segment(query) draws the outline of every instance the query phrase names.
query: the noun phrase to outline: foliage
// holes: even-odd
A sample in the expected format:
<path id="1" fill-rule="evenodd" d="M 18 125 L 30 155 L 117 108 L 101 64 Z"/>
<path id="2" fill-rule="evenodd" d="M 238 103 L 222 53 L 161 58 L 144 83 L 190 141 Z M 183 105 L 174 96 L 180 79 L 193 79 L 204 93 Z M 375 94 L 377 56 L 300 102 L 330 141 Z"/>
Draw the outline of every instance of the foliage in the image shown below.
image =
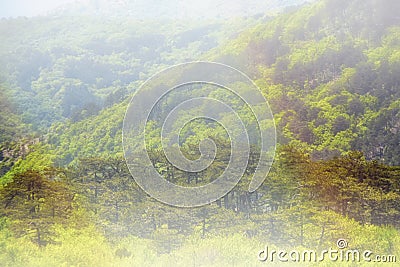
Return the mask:
<path id="1" fill-rule="evenodd" d="M 399 57 L 400 33 L 397 13 L 399 1 L 387 0 L 382 5 L 373 0 L 324 0 L 285 13 L 268 22 L 251 18 L 232 26 L 230 22 L 212 21 L 203 24 L 196 22 L 148 22 L 116 19 L 110 24 L 93 17 L 23 18 L 0 21 L 0 31 L 8 37 L 1 43 L 2 79 L 0 102 L 1 141 L 0 230 L 0 260 L 6 266 L 132 266 L 199 265 L 216 266 L 237 264 L 247 266 L 257 265 L 257 253 L 266 243 L 275 248 L 295 249 L 308 248 L 322 249 L 332 247 L 338 238 L 345 238 L 353 248 L 370 249 L 376 253 L 399 255 L 400 200 L 399 93 Z M 259 154 L 256 142 L 252 142 L 249 166 L 241 182 L 222 199 L 200 208 L 180 209 L 159 203 L 145 194 L 134 182 L 122 157 L 121 131 L 127 100 L 143 80 L 167 65 L 203 57 L 242 67 L 257 83 L 274 111 L 279 143 L 275 162 L 264 184 L 254 193 L 246 191 Z M 205 120 L 197 120 L 182 128 L 182 152 L 189 158 L 197 158 L 199 140 L 211 137 L 220 149 L 211 168 L 201 173 L 187 173 L 170 166 L 161 148 L 159 118 L 165 116 L 173 106 L 188 97 L 201 95 L 197 87 L 184 93 L 167 96 L 169 104 L 161 102 L 148 125 L 147 148 L 154 167 L 169 181 L 184 186 L 197 186 L 214 180 L 226 164 L 230 148 L 224 128 Z M 240 101 L 232 101 L 245 125 L 250 125 L 250 135 L 255 137 L 254 119 Z M 209 89 L 207 95 L 224 101 L 233 97 L 217 89 Z M 238 25 L 256 25 L 227 42 Z M 40 134 L 39 142 L 32 142 L 33 136 Z M 224 123 L 229 124 L 232 118 L 224 116 Z M 180 123 L 192 114 L 183 114 Z M 213 108 L 205 103 L 200 109 Z M 193 38 L 201 33 L 200 39 Z"/>

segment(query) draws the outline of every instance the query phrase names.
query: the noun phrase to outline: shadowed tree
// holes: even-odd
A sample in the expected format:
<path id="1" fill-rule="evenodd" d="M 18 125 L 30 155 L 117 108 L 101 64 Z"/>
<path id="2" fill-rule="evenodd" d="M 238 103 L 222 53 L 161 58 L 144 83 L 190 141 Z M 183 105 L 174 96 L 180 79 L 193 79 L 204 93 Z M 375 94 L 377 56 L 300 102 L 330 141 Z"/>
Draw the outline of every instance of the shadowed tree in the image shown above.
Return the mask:
<path id="1" fill-rule="evenodd" d="M 69 190 L 64 180 L 63 174 L 53 168 L 42 172 L 31 170 L 15 175 L 12 181 L 0 189 L 1 216 L 6 216 L 13 221 L 12 227 L 16 234 L 20 236 L 27 235 L 32 236 L 32 240 L 40 246 L 45 245 L 52 241 L 52 234 L 51 227 L 57 223 L 64 224 L 68 222 L 68 218 L 72 211 L 72 203 L 75 195 Z"/>

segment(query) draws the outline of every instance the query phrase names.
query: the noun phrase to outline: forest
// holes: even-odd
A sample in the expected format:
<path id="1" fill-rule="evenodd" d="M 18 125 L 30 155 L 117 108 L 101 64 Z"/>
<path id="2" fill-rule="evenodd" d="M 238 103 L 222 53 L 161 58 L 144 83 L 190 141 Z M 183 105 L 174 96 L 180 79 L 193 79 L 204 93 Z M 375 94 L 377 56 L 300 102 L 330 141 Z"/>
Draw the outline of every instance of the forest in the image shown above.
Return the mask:
<path id="1" fill-rule="evenodd" d="M 89 14 L 8 18 L 0 19 L 0 125 L 0 261 L 2 266 L 250 266 L 283 265 L 278 262 L 262 262 L 257 257 L 267 244 L 272 249 L 296 250 L 336 248 L 338 239 L 346 240 L 349 249 L 373 252 L 372 262 L 291 262 L 293 266 L 391 266 L 400 261 L 400 61 L 400 2 L 393 0 L 318 0 L 308 2 L 292 1 L 275 12 L 237 17 L 222 17 L 184 20 L 117 17 L 100 17 Z M 129 102 L 142 83 L 159 71 L 174 64 L 197 60 L 219 62 L 235 67 L 249 76 L 260 89 L 274 115 L 277 139 L 274 162 L 263 184 L 254 193 L 247 190 L 260 154 L 256 142 L 252 144 L 246 170 L 240 182 L 224 197 L 210 204 L 194 208 L 178 208 L 161 203 L 148 195 L 135 183 L 125 161 L 122 140 L 123 119 Z M 200 95 L 199 89 L 190 88 L 169 97 L 168 105 L 162 103 L 146 129 L 147 149 L 154 168 L 171 183 L 188 187 L 201 186 L 214 180 L 224 170 L 230 155 L 230 143 L 222 127 L 204 120 L 193 121 L 183 132 L 181 151 L 189 158 L 197 159 L 199 141 L 211 137 L 219 149 L 213 164 L 206 171 L 184 172 L 171 165 L 163 152 L 160 140 L 161 125 L 155 120 L 187 97 Z M 237 102 L 233 102 L 247 126 L 254 123 L 249 110 Z M 208 96 L 218 99 L 229 99 L 222 89 L 210 90 Z M 377 262 L 376 255 L 386 256 L 387 261 Z"/>

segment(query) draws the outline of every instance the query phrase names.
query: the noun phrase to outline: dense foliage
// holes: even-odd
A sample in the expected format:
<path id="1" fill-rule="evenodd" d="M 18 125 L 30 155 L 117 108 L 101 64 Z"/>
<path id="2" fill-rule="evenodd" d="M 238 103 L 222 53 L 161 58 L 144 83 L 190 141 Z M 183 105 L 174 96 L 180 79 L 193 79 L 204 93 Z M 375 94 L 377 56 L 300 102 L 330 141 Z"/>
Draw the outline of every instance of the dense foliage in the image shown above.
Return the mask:
<path id="1" fill-rule="evenodd" d="M 292 143 L 307 149 L 318 159 L 340 154 L 352 150 L 362 150 L 369 159 L 385 160 L 388 164 L 399 164 L 398 128 L 399 112 L 398 48 L 400 35 L 399 20 L 396 11 L 400 7 L 397 1 L 386 0 L 382 1 L 322 1 L 296 12 L 281 16 L 270 23 L 257 25 L 253 30 L 244 33 L 236 40 L 218 50 L 212 57 L 237 66 L 247 64 L 249 71 L 265 93 L 275 114 L 281 136 L 281 143 Z"/>

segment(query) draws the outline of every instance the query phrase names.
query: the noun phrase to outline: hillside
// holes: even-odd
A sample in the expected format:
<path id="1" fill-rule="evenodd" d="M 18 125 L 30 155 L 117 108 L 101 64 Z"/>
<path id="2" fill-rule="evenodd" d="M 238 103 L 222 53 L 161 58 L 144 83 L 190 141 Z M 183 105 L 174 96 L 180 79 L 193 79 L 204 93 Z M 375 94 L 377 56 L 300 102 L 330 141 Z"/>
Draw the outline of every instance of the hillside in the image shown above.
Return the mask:
<path id="1" fill-rule="evenodd" d="M 283 15 L 265 24 L 259 24 L 251 30 L 241 33 L 237 40 L 233 40 L 201 57 L 233 65 L 253 76 L 257 84 L 261 88 L 270 104 L 276 120 L 281 144 L 293 144 L 310 152 L 315 159 L 329 158 L 353 150 L 362 150 L 369 159 L 377 159 L 392 165 L 400 164 L 397 133 L 400 126 L 399 117 L 398 87 L 399 83 L 396 70 L 399 64 L 396 58 L 400 35 L 400 31 L 396 14 L 389 15 L 394 4 L 368 7 L 368 3 L 364 3 L 365 8 L 358 8 L 359 18 L 364 18 L 372 7 L 377 13 L 369 20 L 358 19 L 353 16 L 345 16 L 346 12 L 351 13 L 357 4 L 350 2 L 335 9 L 327 2 L 322 2 L 289 14 Z M 61 151 L 68 153 L 70 145 L 80 148 L 71 154 L 71 157 L 93 154 L 92 150 L 86 154 L 86 146 L 76 146 L 90 136 L 98 152 L 121 151 L 118 135 L 114 130 L 109 134 L 114 145 L 105 147 L 109 142 L 92 130 L 88 133 L 86 129 L 120 129 L 124 107 L 120 105 L 100 114 L 98 119 L 90 118 L 77 124 L 68 121 L 65 126 L 59 125 L 53 127 L 50 134 L 54 140 L 64 140 Z M 110 113 L 120 114 L 120 119 L 109 120 Z M 81 141 L 78 140 L 81 135 L 87 136 Z M 61 144 L 54 142 L 55 148 Z"/>
<path id="2" fill-rule="evenodd" d="M 276 116 L 281 134 L 281 142 L 295 144 L 312 152 L 316 159 L 323 158 L 353 150 L 362 150 L 369 159 L 379 159 L 391 164 L 400 164 L 397 136 L 399 124 L 399 82 L 397 74 L 399 66 L 398 53 L 400 19 L 395 11 L 400 5 L 395 1 L 323 1 L 294 13 L 282 16 L 270 23 L 258 25 L 252 30 L 242 34 L 238 39 L 219 49 L 212 55 L 213 59 L 237 66 L 245 65 L 264 92 Z"/>
<path id="3" fill-rule="evenodd" d="M 240 32 L 262 21 L 266 21 L 286 7 L 302 4 L 307 1 L 268 1 L 261 4 L 254 1 L 245 5 L 239 1 L 227 7 L 223 2 L 204 3 L 198 2 L 198 6 L 188 5 L 181 1 L 166 2 L 162 5 L 150 1 L 85 1 L 67 4 L 45 16 L 8 18 L 3 18 L 0 22 L 0 33 L 3 37 L 0 46 L 0 78 L 2 82 L 2 88 L 15 106 L 16 111 L 31 132 L 43 134 L 52 123 L 66 119 L 79 120 L 86 116 L 97 114 L 99 110 L 119 102 L 153 74 L 164 67 L 184 62 L 203 59 L 203 54 L 236 36 Z M 184 11 L 184 17 L 180 17 L 176 10 Z M 209 14 L 212 10 L 223 14 Z M 214 5 L 228 8 L 210 8 Z M 268 15 L 262 14 L 263 10 L 268 10 Z"/>
<path id="4" fill-rule="evenodd" d="M 28 19 L 22 18 L 4 20 L 0 21 L 0 33 L 5 37 L 0 46 L 1 63 L 0 76 L 3 83 L 2 88 L 13 103 L 23 122 L 32 126 L 30 130 L 42 133 L 54 122 L 69 119 L 77 121 L 86 116 L 94 115 L 100 110 L 119 102 L 136 88 L 144 80 L 167 65 L 198 59 L 201 54 L 213 48 L 240 30 L 246 24 L 251 26 L 255 19 L 240 19 L 228 24 L 218 20 L 200 21 L 154 21 L 145 22 L 128 18 L 116 18 L 104 21 L 101 17 L 40 17 Z"/>

